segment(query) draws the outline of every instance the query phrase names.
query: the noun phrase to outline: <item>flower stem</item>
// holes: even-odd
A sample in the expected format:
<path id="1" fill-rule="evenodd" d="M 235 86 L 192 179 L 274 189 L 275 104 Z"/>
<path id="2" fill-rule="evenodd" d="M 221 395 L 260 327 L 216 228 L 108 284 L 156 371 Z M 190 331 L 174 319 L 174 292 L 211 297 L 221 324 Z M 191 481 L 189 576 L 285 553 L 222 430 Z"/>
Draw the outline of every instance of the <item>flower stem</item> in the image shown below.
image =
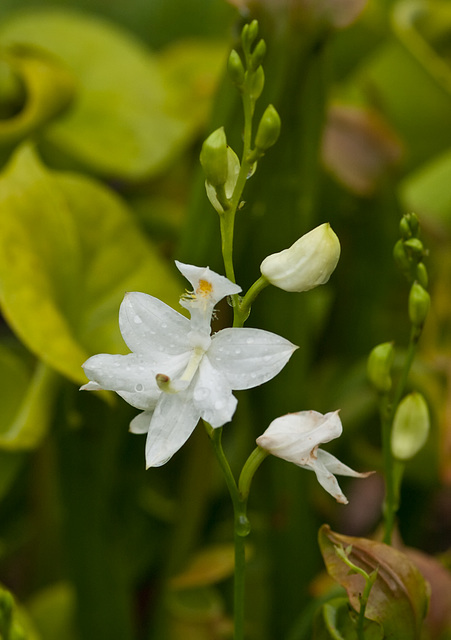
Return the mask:
<path id="1" fill-rule="evenodd" d="M 213 429 L 209 424 L 205 423 L 207 431 L 212 441 L 215 453 L 224 476 L 232 501 L 234 513 L 234 539 L 235 561 L 234 586 L 234 640 L 244 640 L 245 604 L 245 539 L 250 531 L 250 524 L 247 515 L 247 495 L 244 499 L 240 494 L 237 484 L 230 467 L 222 446 L 222 428 Z"/>
<path id="2" fill-rule="evenodd" d="M 248 458 L 240 474 L 238 486 L 240 496 L 242 500 L 247 500 L 250 490 L 251 482 L 256 471 L 269 454 L 270 453 L 260 447 L 256 447 Z"/>
<path id="3" fill-rule="evenodd" d="M 413 327 L 411 333 L 408 349 L 401 374 L 395 392 L 392 402 L 384 395 L 381 405 L 382 443 L 386 490 L 383 510 L 384 514 L 384 522 L 385 528 L 383 541 L 387 544 L 391 544 L 392 537 L 396 513 L 399 507 L 399 488 L 402 470 L 400 469 L 395 469 L 395 462 L 391 450 L 391 432 L 394 416 L 407 383 L 408 377 L 414 358 L 420 335 L 417 327 Z"/>
<path id="4" fill-rule="evenodd" d="M 228 208 L 220 215 L 220 224 L 222 252 L 226 276 L 231 282 L 236 282 L 233 261 L 233 248 L 234 236 L 235 216 L 241 202 L 241 197 L 248 177 L 252 168 L 252 164 L 249 159 L 251 149 L 252 131 L 252 123 L 255 106 L 255 101 L 252 97 L 250 91 L 250 86 L 245 86 L 242 93 L 242 97 L 244 116 L 243 148 L 240 169 L 233 193 L 230 200 Z M 236 294 L 231 296 L 234 313 L 234 326 L 242 326 L 244 321 L 240 312 L 240 297 Z M 249 73 L 248 80 L 248 84 L 253 76 Z"/>

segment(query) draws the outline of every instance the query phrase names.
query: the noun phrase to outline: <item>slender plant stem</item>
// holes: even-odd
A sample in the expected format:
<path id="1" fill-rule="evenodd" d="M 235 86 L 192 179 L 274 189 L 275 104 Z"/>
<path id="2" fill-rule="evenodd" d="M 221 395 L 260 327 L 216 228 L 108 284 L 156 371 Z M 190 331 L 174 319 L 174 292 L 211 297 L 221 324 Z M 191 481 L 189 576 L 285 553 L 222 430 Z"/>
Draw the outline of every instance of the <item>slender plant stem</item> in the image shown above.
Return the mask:
<path id="1" fill-rule="evenodd" d="M 236 481 L 222 447 L 222 428 L 213 429 L 207 424 L 207 430 L 212 440 L 216 456 L 225 479 L 232 501 L 234 513 L 234 540 L 235 562 L 234 585 L 234 640 L 244 640 L 245 604 L 245 539 L 251 530 L 247 516 L 247 498 L 241 498 Z"/>
<path id="2" fill-rule="evenodd" d="M 392 402 L 389 402 L 387 396 L 382 397 L 381 406 L 382 442 L 386 492 L 385 490 L 384 513 L 385 528 L 383 541 L 387 544 L 391 544 L 395 518 L 399 505 L 399 482 L 396 482 L 394 470 L 394 459 L 391 450 L 391 433 L 394 416 L 406 386 L 410 370 L 415 356 L 416 350 L 421 332 L 417 327 L 412 327 L 408 349 L 401 373 Z"/>
<path id="3" fill-rule="evenodd" d="M 370 593 L 375 581 L 377 576 L 377 572 L 375 572 L 369 576 L 367 575 L 365 576 L 366 582 L 365 587 L 361 596 L 360 597 L 360 608 L 357 623 L 357 628 L 356 628 L 358 640 L 365 640 L 365 634 L 364 630 L 365 616 L 366 609 Z"/>

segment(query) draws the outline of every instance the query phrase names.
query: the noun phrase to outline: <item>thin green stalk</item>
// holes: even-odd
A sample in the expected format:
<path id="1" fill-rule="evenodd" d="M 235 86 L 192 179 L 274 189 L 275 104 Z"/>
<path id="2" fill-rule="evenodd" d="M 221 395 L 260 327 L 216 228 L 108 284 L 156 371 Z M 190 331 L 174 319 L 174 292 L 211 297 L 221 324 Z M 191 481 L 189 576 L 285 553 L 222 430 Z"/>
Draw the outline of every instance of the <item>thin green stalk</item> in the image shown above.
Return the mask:
<path id="1" fill-rule="evenodd" d="M 244 118 L 244 126 L 243 149 L 240 169 L 235 187 L 227 209 L 220 216 L 220 223 L 222 252 L 225 270 L 227 278 L 236 283 L 233 261 L 234 227 L 236 213 L 240 204 L 242 195 L 248 176 L 251 171 L 252 165 L 249 161 L 249 157 L 251 149 L 252 131 L 252 125 L 255 103 L 248 90 L 245 88 L 242 95 Z M 235 323 L 239 314 L 239 295 L 231 295 L 234 314 Z M 243 322 L 237 326 L 242 326 Z"/>
<path id="2" fill-rule="evenodd" d="M 394 467 L 395 462 L 391 450 L 391 432 L 394 416 L 403 394 L 406 386 L 410 370 L 414 359 L 420 335 L 417 327 L 413 327 L 411 333 L 408 349 L 401 373 L 391 404 L 386 396 L 382 401 L 381 406 L 382 442 L 386 492 L 385 490 L 384 513 L 385 528 L 383 541 L 387 544 L 391 544 L 392 537 L 396 513 L 399 507 L 399 482 L 396 482 Z"/>
<path id="3" fill-rule="evenodd" d="M 234 325 L 236 327 L 242 327 L 249 315 L 252 304 L 261 291 L 269 285 L 269 281 L 262 275 L 249 289 L 241 301 L 239 305 L 235 310 Z"/>
<path id="4" fill-rule="evenodd" d="M 370 593 L 376 579 L 377 575 L 377 571 L 375 571 L 368 576 L 367 574 L 364 574 L 365 580 L 366 580 L 365 587 L 362 594 L 359 599 L 360 603 L 360 608 L 357 623 L 357 628 L 356 628 L 358 640 L 365 640 L 365 634 L 364 630 L 365 616 L 366 609 Z"/>
<path id="5" fill-rule="evenodd" d="M 238 486 L 240 496 L 243 501 L 247 500 L 250 490 L 251 482 L 256 471 L 269 454 L 270 453 L 260 447 L 256 447 L 248 458 L 240 474 Z"/>
<path id="6" fill-rule="evenodd" d="M 206 423 L 206 427 L 212 441 L 215 453 L 224 476 L 232 501 L 234 513 L 234 539 L 235 561 L 234 586 L 234 640 L 244 640 L 245 606 L 245 539 L 251 530 L 247 516 L 247 499 L 242 499 L 239 492 L 238 487 L 222 447 L 222 428 L 213 429 Z"/>

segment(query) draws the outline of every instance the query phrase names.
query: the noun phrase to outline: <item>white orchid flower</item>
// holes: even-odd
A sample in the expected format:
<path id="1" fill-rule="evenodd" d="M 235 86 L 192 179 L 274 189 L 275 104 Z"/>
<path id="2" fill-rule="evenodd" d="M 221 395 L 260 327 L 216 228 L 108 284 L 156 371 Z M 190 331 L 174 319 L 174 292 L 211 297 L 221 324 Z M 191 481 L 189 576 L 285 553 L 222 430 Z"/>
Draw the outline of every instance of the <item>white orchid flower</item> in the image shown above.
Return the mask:
<path id="1" fill-rule="evenodd" d="M 337 411 L 324 414 L 314 411 L 300 411 L 302 412 L 288 414 L 274 420 L 260 437 L 256 440 L 258 446 L 276 456 L 293 463 L 302 468 L 314 471 L 321 486 L 340 503 L 347 504 L 348 500 L 343 494 L 334 474 L 345 476 L 360 477 L 366 477 L 372 473 L 358 473 L 342 463 L 333 455 L 319 448 L 320 444 L 328 442 L 340 436 L 342 432 L 342 424 Z"/>
<path id="2" fill-rule="evenodd" d="M 238 403 L 231 391 L 255 387 L 273 378 L 284 366 L 297 347 L 285 339 L 264 330 L 245 328 L 227 328 L 211 336 L 211 322 L 214 306 L 225 296 L 239 293 L 240 287 L 209 269 L 176 262 L 177 267 L 195 289 L 181 298 L 180 304 L 189 310 L 191 316 L 189 320 L 158 299 L 143 293 L 127 293 L 121 305 L 119 315 L 120 331 L 131 353 L 126 355 L 99 354 L 88 359 L 82 366 L 90 382 L 83 386 L 84 390 L 113 390 L 130 404 L 144 411 L 132 420 L 129 430 L 135 433 L 147 433 L 146 452 L 146 467 L 163 465 L 185 443 L 201 417 L 215 429 L 230 421 Z"/>

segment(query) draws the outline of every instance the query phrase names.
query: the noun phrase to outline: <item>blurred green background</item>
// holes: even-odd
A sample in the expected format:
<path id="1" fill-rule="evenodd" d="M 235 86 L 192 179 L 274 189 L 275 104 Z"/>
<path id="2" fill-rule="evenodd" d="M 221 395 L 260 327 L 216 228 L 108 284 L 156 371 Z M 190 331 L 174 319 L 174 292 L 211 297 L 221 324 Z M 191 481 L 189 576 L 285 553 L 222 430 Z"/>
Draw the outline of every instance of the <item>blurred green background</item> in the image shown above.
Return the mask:
<path id="1" fill-rule="evenodd" d="M 145 291 L 176 307 L 186 284 L 177 275 L 173 259 L 222 270 L 217 216 L 206 197 L 198 159 L 202 139 L 223 124 L 231 147 L 241 154 L 242 116 L 239 97 L 224 69 L 244 21 L 256 17 L 268 46 L 265 88 L 257 109 L 257 119 L 270 101 L 282 117 L 282 134 L 247 185 L 237 223 L 235 249 L 237 282 L 246 290 L 258 277 L 260 261 L 320 223 L 330 222 L 343 244 L 339 266 L 328 285 L 301 295 L 266 289 L 255 303 L 248 325 L 275 331 L 301 347 L 278 378 L 240 398 L 236 417 L 224 430 L 225 447 L 236 473 L 271 419 L 290 411 L 340 409 L 345 434 L 329 449 L 352 468 L 382 470 L 376 398 L 366 379 L 366 357 L 376 343 L 395 340 L 398 368 L 408 341 L 407 285 L 391 259 L 402 213 L 417 212 L 428 255 L 432 308 L 408 385 L 426 396 L 433 421 L 429 443 L 407 466 L 399 520 L 399 543 L 423 550 L 431 564 L 429 577 L 442 597 L 424 638 L 450 638 L 449 580 L 451 519 L 451 331 L 451 7 L 447 1 L 342 0 L 327 14 L 328 3 L 254 1 L 237 7 L 220 0 L 85 1 L 57 2 L 3 0 L 0 11 L 0 300 L 3 319 L 0 329 L 0 580 L 15 596 L 14 623 L 23 637 L 46 640 L 211 639 L 230 637 L 232 512 L 205 433 L 199 427 L 186 446 L 163 468 L 144 471 L 144 439 L 126 433 L 135 412 L 117 397 L 78 393 L 85 380 L 80 364 L 93 353 L 126 353 L 117 325 L 119 305 L 126 290 Z M 248 638 L 310 639 L 312 614 L 329 590 L 316 537 L 323 521 L 346 534 L 369 536 L 378 530 L 383 496 L 382 476 L 342 484 L 351 504 L 337 506 L 308 473 L 271 458 L 256 476 L 250 502 L 252 530 L 248 577 Z M 220 310 L 215 330 L 229 323 L 229 309 Z"/>

